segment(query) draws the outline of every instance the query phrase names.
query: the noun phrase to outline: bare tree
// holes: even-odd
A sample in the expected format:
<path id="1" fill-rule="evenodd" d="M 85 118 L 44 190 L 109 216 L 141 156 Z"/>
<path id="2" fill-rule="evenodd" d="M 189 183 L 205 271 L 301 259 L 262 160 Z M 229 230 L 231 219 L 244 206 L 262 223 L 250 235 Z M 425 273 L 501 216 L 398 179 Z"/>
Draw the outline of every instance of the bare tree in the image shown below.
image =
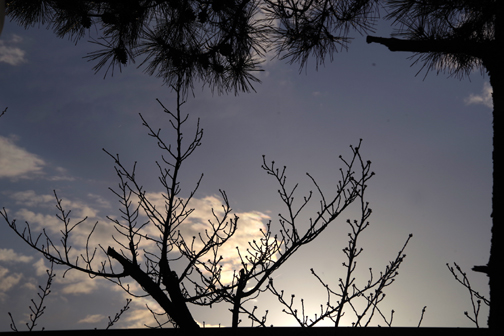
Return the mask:
<path id="1" fill-rule="evenodd" d="M 311 191 L 298 206 L 294 206 L 294 193 L 297 186 L 287 187 L 286 168 L 277 169 L 274 162 L 268 164 L 264 157 L 262 169 L 279 184 L 279 195 L 287 210 L 285 215 L 280 214 L 278 227 L 269 222 L 260 233 L 260 239 L 249 242 L 248 249 L 238 248 L 237 254 L 240 264 L 230 281 L 224 280 L 221 248 L 236 233 L 239 218 L 232 213 L 226 193 L 221 190 L 222 210 L 212 210 L 213 218 L 209 219 L 207 228 L 191 237 L 184 233 L 192 213 L 191 201 L 200 184 L 203 174 L 185 198 L 181 196 L 182 189 L 180 177 L 185 162 L 201 144 L 203 133 L 198 121 L 191 139 L 185 143 L 182 130 L 189 116 L 181 113 L 183 81 L 174 87 L 177 94 L 176 110 L 170 110 L 160 103 L 173 130 L 174 144 L 167 142 L 160 130 L 154 130 L 141 114 L 141 120 L 164 154 L 157 164 L 163 199 L 162 204 L 144 189 L 136 172 L 136 163 L 129 169 L 118 156 L 105 151 L 114 161 L 119 182 L 117 188 L 111 189 L 120 202 L 120 217 L 108 217 L 116 232 L 112 237 L 116 246 L 91 246 L 98 222 L 91 226 L 87 236 L 84 252 L 77 252 L 72 247 L 72 235 L 83 226 L 87 218 L 74 222 L 55 191 L 57 215 L 62 227 L 59 242 L 45 230 L 36 235 L 29 223 L 19 227 L 15 219 L 11 220 L 5 208 L 0 213 L 17 235 L 51 262 L 71 270 L 86 273 L 92 278 L 105 278 L 120 286 L 132 296 L 151 296 L 163 310 L 164 320 L 159 320 L 159 314 L 153 311 L 160 328 L 168 322 L 180 328 L 194 329 L 199 327 L 189 308 L 189 304 L 207 306 L 223 302 L 231 305 L 232 327 L 238 327 L 241 313 L 264 326 L 266 318 L 255 317 L 255 310 L 248 307 L 248 302 L 268 290 L 275 292 L 271 278 L 273 273 L 278 269 L 303 246 L 314 241 L 351 204 L 358 200 L 361 204 L 363 217 L 359 223 L 351 224 L 350 246 L 344 250 L 349 257 L 348 280 L 354 268 L 354 259 L 358 254 L 356 247 L 357 236 L 367 226 L 364 222 L 372 213 L 363 199 L 368 180 L 374 175 L 369 168 L 372 163 L 361 158 L 360 146 L 351 147 L 353 156 L 350 160 L 341 159 L 345 167 L 340 170 L 340 181 L 332 190 L 333 197 L 328 198 L 312 176 L 308 175 L 316 189 L 321 207 L 306 224 L 298 217 L 315 195 Z M 366 291 L 376 287 L 376 298 L 369 298 L 372 310 L 379 302 L 378 296 L 384 287 L 390 284 L 403 257 L 399 255 L 378 279 L 358 293 L 344 294 L 341 307 Z M 136 292 L 127 284 L 132 279 L 142 288 L 141 292 Z M 326 316 L 331 318 L 338 308 L 331 306 Z M 346 281 L 347 292 L 354 283 Z M 98 261 L 100 252 L 105 257 Z"/>

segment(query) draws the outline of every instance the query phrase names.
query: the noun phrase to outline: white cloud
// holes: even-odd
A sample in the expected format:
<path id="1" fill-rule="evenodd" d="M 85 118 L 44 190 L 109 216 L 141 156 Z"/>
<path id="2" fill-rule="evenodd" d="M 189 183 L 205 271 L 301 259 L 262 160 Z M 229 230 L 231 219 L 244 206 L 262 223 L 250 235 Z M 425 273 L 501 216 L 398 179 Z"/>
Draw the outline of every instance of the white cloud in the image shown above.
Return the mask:
<path id="1" fill-rule="evenodd" d="M 64 294 L 80 295 L 85 294 L 89 294 L 93 292 L 98 289 L 103 282 L 102 282 L 97 279 L 92 279 L 86 274 L 82 272 L 75 270 L 71 270 L 66 272 L 64 277 L 56 277 L 55 282 L 63 286 L 61 293 Z"/>
<path id="2" fill-rule="evenodd" d="M 87 242 L 88 236 L 96 222 L 99 222 L 93 233 L 91 243 L 89 247 L 92 254 L 94 248 L 101 244 L 106 247 L 111 245 L 115 245 L 112 236 L 116 232 L 111 224 L 106 218 L 99 216 L 99 210 L 86 201 L 76 200 L 76 201 L 63 198 L 62 202 L 63 210 L 67 213 L 71 211 L 67 220 L 69 220 L 69 225 L 68 229 L 72 228 L 69 237 L 69 245 L 72 247 L 69 253 L 69 257 L 74 260 L 82 254 L 86 255 L 85 247 Z M 62 216 L 55 207 L 57 203 L 54 195 L 46 194 L 38 194 L 32 190 L 28 190 L 11 194 L 10 196 L 20 208 L 14 214 L 13 218 L 17 220 L 18 230 L 22 231 L 24 222 L 29 223 L 32 235 L 35 237 L 44 229 L 47 234 L 51 239 L 61 253 L 63 253 L 63 248 L 59 242 L 62 236 L 61 230 L 64 230 L 64 222 L 56 216 L 56 212 L 60 217 Z M 99 207 L 103 205 L 103 200 L 97 199 L 97 195 L 87 195 L 92 200 L 91 204 L 98 203 Z M 68 290 L 71 292 L 89 291 L 89 286 L 85 285 L 83 290 L 76 288 Z M 99 268 L 99 263 L 102 259 L 96 261 L 95 267 Z M 81 221 L 76 227 L 73 226 Z M 59 194 L 57 198 L 62 198 Z M 40 267 L 44 267 L 41 263 Z"/>
<path id="3" fill-rule="evenodd" d="M 25 51 L 17 47 L 13 46 L 13 44 L 18 44 L 22 42 L 22 37 L 17 35 L 13 35 L 11 39 L 6 41 L 7 40 L 0 40 L 0 62 L 8 63 L 9 64 L 15 66 L 20 64 L 26 62 L 25 55 Z"/>
<path id="4" fill-rule="evenodd" d="M 230 283 L 233 278 L 233 272 L 242 268 L 241 263 L 237 251 L 237 246 L 244 257 L 249 246 L 249 242 L 255 241 L 259 242 L 263 235 L 260 230 L 267 231 L 265 222 L 269 221 L 270 217 L 264 213 L 258 212 L 246 212 L 244 213 L 235 213 L 239 217 L 237 229 L 232 237 L 219 249 L 218 254 L 223 256 L 221 263 L 223 267 L 221 281 L 224 283 Z M 195 208 L 191 214 L 178 229 L 188 244 L 192 241 L 192 237 L 196 237 L 194 248 L 196 250 L 203 248 L 203 243 L 198 239 L 200 233 L 205 238 L 205 230 L 211 231 L 211 226 L 208 221 L 211 220 L 215 225 L 216 220 L 212 212 L 212 208 L 216 215 L 221 217 L 224 214 L 221 200 L 215 196 L 209 196 L 199 199 L 193 198 L 187 208 Z M 164 199 L 161 193 L 148 193 L 146 196 L 157 209 L 164 209 Z M 228 221 L 234 217 L 234 214 L 230 214 Z M 230 228 L 226 228 L 226 233 L 229 229 Z M 208 255 L 203 258 L 208 258 Z"/>
<path id="5" fill-rule="evenodd" d="M 27 150 L 16 145 L 17 137 L 13 136 L 7 138 L 0 135 L 0 178 L 10 178 L 15 180 L 19 178 L 30 179 L 43 176 L 50 181 L 72 181 L 76 179 L 68 175 L 66 169 L 59 167 L 54 167 L 54 176 L 46 177 L 47 173 L 42 170 L 48 165 L 45 161 L 35 154 L 28 152 Z"/>
<path id="6" fill-rule="evenodd" d="M 133 298 L 121 288 L 119 286 L 115 286 L 111 289 L 118 292 L 125 299 L 132 299 L 128 310 L 121 318 L 119 323 L 120 323 L 121 328 L 129 328 L 141 329 L 147 326 L 154 327 L 158 325 L 151 312 L 145 307 L 148 307 L 156 313 L 163 314 L 163 310 L 155 300 L 148 296 L 142 297 L 137 297 Z M 122 283 L 131 289 L 135 293 L 142 293 L 141 288 L 136 282 L 130 281 L 126 281 Z M 166 316 L 156 316 L 156 317 L 160 323 L 166 322 Z"/>
<path id="7" fill-rule="evenodd" d="M 85 247 L 88 235 L 96 221 L 100 222 L 95 230 L 89 247 L 91 253 L 98 244 L 106 248 L 112 246 L 120 248 L 112 239 L 112 235 L 121 240 L 110 221 L 100 215 L 98 209 L 90 204 L 98 204 L 98 208 L 109 206 L 108 202 L 93 194 L 89 194 L 86 201 L 67 200 L 63 197 L 63 206 L 65 211 L 72 210 L 71 226 L 84 217 L 89 216 L 88 220 L 74 229 L 71 234 L 69 243 L 72 247 L 69 257 L 73 260 L 82 254 L 86 254 Z M 54 215 L 56 202 L 54 196 L 49 194 L 38 194 L 31 190 L 14 193 L 11 196 L 17 204 L 23 206 L 15 214 L 18 221 L 27 221 L 31 226 L 34 236 L 44 227 L 56 245 L 59 241 L 64 224 Z M 228 284 L 233 278 L 233 272 L 238 270 L 242 267 L 237 253 L 236 246 L 244 255 L 251 241 L 259 241 L 263 236 L 260 230 L 266 231 L 266 223 L 271 217 L 260 212 L 236 213 L 239 218 L 238 227 L 233 237 L 221 247 L 218 253 L 223 256 L 222 265 L 223 269 L 221 281 Z M 210 196 L 199 199 L 193 198 L 188 206 L 195 209 L 183 224 L 178 228 L 189 244 L 193 236 L 205 235 L 205 230 L 212 229 L 208 221 L 216 222 L 212 208 L 217 216 L 223 216 L 222 202 L 217 196 Z M 88 294 L 99 288 L 99 281 L 90 279 L 86 274 L 76 271 L 71 271 L 66 274 L 64 279 L 56 278 L 54 281 L 64 286 L 61 294 Z M 150 193 L 146 195 L 152 204 L 159 209 L 164 209 L 164 199 L 161 193 Z M 159 253 L 154 242 L 143 240 L 138 250 L 146 250 L 153 253 Z M 45 274 L 46 267 L 42 258 L 34 264 L 37 275 Z M 159 231 L 152 225 L 146 225 L 143 233 L 153 237 L 159 236 Z M 98 247 L 98 253 L 94 262 L 97 269 L 105 258 Z M 197 240 L 193 248 L 198 249 L 204 244 Z M 138 294 L 142 293 L 141 288 L 131 287 L 138 290 Z M 233 219 L 233 214 L 228 220 Z M 212 257 L 208 255 L 203 258 Z"/>
<path id="8" fill-rule="evenodd" d="M 20 262 L 25 263 L 29 262 L 34 258 L 31 256 L 27 256 L 21 255 L 15 252 L 14 250 L 10 249 L 0 249 L 0 261 L 9 262 Z"/>
<path id="9" fill-rule="evenodd" d="M 104 208 L 111 208 L 111 205 L 109 201 L 96 194 L 88 193 L 88 197 L 95 200 L 96 203 L 100 206 Z"/>
<path id="10" fill-rule="evenodd" d="M 12 139 L 10 139 L 0 136 L 0 178 L 32 178 L 36 175 L 42 173 L 43 166 L 45 166 L 45 162 L 36 155 L 29 152 L 22 148 L 17 146 Z"/>
<path id="11" fill-rule="evenodd" d="M 25 190 L 27 191 L 22 191 L 11 194 L 10 198 L 16 201 L 16 204 L 21 205 L 28 207 L 38 207 L 42 206 L 46 207 L 51 206 L 49 207 L 53 208 L 55 203 L 55 196 L 46 194 L 47 195 L 38 195 L 32 190 Z"/>
<path id="12" fill-rule="evenodd" d="M 493 91 L 491 85 L 487 82 L 485 82 L 482 90 L 481 94 L 477 95 L 471 94 L 468 97 L 464 99 L 465 104 L 469 105 L 472 104 L 482 104 L 492 109 L 493 109 L 493 105 L 492 94 Z"/>
<path id="13" fill-rule="evenodd" d="M 74 177 L 66 176 L 52 176 L 47 179 L 50 181 L 74 181 L 75 179 Z"/>
<path id="14" fill-rule="evenodd" d="M 44 228 L 44 229 L 48 230 L 48 233 L 57 233 L 62 229 L 62 225 L 59 219 L 52 215 L 44 214 L 40 213 L 36 213 L 30 210 L 24 209 L 18 210 L 15 215 L 15 218 L 24 222 L 29 222 L 31 229 L 36 229 L 34 230 L 39 231 Z M 32 234 L 36 234 L 33 231 Z"/>
<path id="15" fill-rule="evenodd" d="M 22 277 L 22 274 L 18 273 L 16 273 L 12 275 L 6 275 L 10 272 L 9 271 L 8 269 L 1 266 L 0 267 L 0 300 L 3 301 L 6 292 L 12 288 L 14 286 L 18 284 Z"/>
<path id="16" fill-rule="evenodd" d="M 93 315 L 88 315 L 84 318 L 78 321 L 77 323 L 88 323 L 92 324 L 97 323 L 101 321 L 106 317 L 100 314 L 95 314 Z"/>
<path id="17" fill-rule="evenodd" d="M 112 237 L 115 231 L 107 219 L 99 216 L 96 209 L 86 201 L 76 200 L 70 200 L 63 198 L 62 205 L 65 212 L 71 210 L 70 227 L 87 216 L 88 220 L 74 228 L 69 236 L 69 244 L 72 248 L 69 253 L 70 260 L 75 260 L 79 256 L 79 266 L 85 266 L 80 256 L 86 254 L 85 247 L 88 236 L 97 220 L 98 225 L 93 233 L 90 247 L 90 254 L 99 243 L 106 247 L 115 244 Z M 58 211 L 55 209 L 56 201 L 54 195 L 46 194 L 37 194 L 33 189 L 15 193 L 10 196 L 17 204 L 23 206 L 15 214 L 15 218 L 20 222 L 29 222 L 32 231 L 32 235 L 37 236 L 44 228 L 60 252 L 63 253 L 63 248 L 59 243 L 61 236 L 61 232 L 64 228 L 64 223 L 54 215 Z M 100 281 L 90 279 L 87 274 L 77 271 L 69 271 L 63 277 L 56 277 L 54 281 L 62 286 L 61 294 L 79 295 L 92 293 L 100 287 Z M 45 276 L 47 268 L 45 259 L 41 258 L 33 265 L 38 276 Z M 96 195 L 89 194 L 92 204 L 97 203 L 101 206 L 107 203 Z M 100 262 L 106 259 L 99 251 L 97 257 L 93 264 L 95 269 L 100 269 Z M 22 226 L 18 225 L 18 229 L 22 230 Z"/>
<path id="18" fill-rule="evenodd" d="M 38 283 L 37 282 L 34 278 L 30 278 L 27 283 L 26 281 L 21 287 L 26 289 L 30 291 L 37 291 L 38 287 Z"/>
<path id="19" fill-rule="evenodd" d="M 81 294 L 89 294 L 99 287 L 99 282 L 88 277 L 88 275 L 78 271 L 70 271 L 66 273 L 64 277 L 55 277 L 53 281 L 63 286 L 61 293 L 64 294 L 80 295 Z M 37 276 L 43 276 L 47 279 L 47 271 L 50 267 L 46 266 L 46 261 L 44 258 L 40 258 L 37 262 L 33 264 Z"/>
<path id="20" fill-rule="evenodd" d="M 32 265 L 35 267 L 36 273 L 37 276 L 41 276 L 47 274 L 47 272 L 46 271 L 50 268 L 45 266 L 45 260 L 44 258 L 40 258 L 37 262 Z"/>
<path id="21" fill-rule="evenodd" d="M 75 295 L 84 294 L 88 294 L 92 293 L 95 289 L 98 289 L 97 282 L 91 279 L 87 279 L 82 281 L 81 281 L 67 285 L 63 288 L 62 293 L 65 294 L 71 294 Z"/>
<path id="22" fill-rule="evenodd" d="M 121 318 L 121 327 L 125 324 L 127 328 L 145 328 L 146 325 L 153 327 L 157 326 L 157 324 L 153 317 L 151 312 L 146 308 L 145 304 L 147 304 L 149 308 L 158 313 L 163 313 L 163 310 L 159 307 L 157 303 L 147 298 L 135 299 L 131 304 L 126 316 Z M 157 316 L 161 323 L 165 321 L 165 317 Z"/>
<path id="23" fill-rule="evenodd" d="M 82 218 L 87 217 L 91 219 L 98 218 L 98 211 L 84 201 L 72 201 L 65 198 L 58 194 L 58 198 L 62 199 L 61 203 L 64 210 L 66 211 L 71 210 L 73 214 L 72 218 Z M 17 200 L 22 200 L 23 205 L 29 204 L 33 206 L 38 205 L 46 206 L 49 205 L 53 210 L 56 203 L 56 199 L 54 194 L 37 195 L 33 190 L 28 190 L 30 191 L 17 193 Z"/>

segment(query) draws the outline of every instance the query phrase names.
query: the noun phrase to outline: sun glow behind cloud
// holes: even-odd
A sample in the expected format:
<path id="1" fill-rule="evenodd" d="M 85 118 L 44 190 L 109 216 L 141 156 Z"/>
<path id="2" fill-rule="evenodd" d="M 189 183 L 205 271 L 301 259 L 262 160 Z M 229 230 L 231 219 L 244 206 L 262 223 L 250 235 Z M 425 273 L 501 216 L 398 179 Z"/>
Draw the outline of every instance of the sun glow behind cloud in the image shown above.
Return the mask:
<path id="1" fill-rule="evenodd" d="M 259 241 L 263 236 L 261 229 L 264 233 L 266 229 L 265 223 L 270 220 L 269 216 L 263 213 L 256 211 L 250 211 L 252 212 L 230 213 L 225 221 L 227 227 L 223 230 L 228 233 L 231 228 L 231 221 L 235 215 L 238 217 L 237 228 L 232 237 L 223 245 L 219 249 L 217 257 L 222 256 L 221 264 L 222 270 L 221 280 L 224 285 L 232 282 L 234 272 L 238 272 L 242 266 L 237 251 L 238 247 L 244 256 L 250 243 L 255 240 Z M 181 237 L 185 239 L 186 243 L 190 244 L 194 236 L 194 250 L 198 251 L 203 248 L 203 242 L 207 241 L 206 233 L 212 234 L 212 224 L 217 225 L 218 221 L 223 219 L 224 213 L 222 200 L 215 195 L 199 198 L 192 198 L 188 204 L 188 209 L 194 209 L 189 216 L 182 224 L 179 228 Z M 158 209 L 165 209 L 165 198 L 162 193 L 147 193 L 145 198 L 149 199 L 150 203 Z M 159 236 L 160 232 L 152 225 L 147 230 L 148 234 L 154 237 Z M 210 255 L 205 255 L 202 259 L 214 257 Z M 145 244 L 153 246 L 153 241 Z"/>

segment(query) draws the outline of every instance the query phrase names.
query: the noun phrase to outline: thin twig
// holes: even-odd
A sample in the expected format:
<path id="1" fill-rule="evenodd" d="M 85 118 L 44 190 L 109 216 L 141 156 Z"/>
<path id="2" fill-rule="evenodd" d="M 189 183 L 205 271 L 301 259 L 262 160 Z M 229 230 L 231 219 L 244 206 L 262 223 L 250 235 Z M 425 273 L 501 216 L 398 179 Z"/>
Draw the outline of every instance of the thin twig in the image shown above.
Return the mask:
<path id="1" fill-rule="evenodd" d="M 50 269 L 46 270 L 48 276 L 45 287 L 39 286 L 41 293 L 36 294 L 40 297 L 40 302 L 37 304 L 32 298 L 31 301 L 34 307 L 29 306 L 30 311 L 32 312 L 29 317 L 30 319 L 30 323 L 27 322 L 26 324 L 28 331 L 32 331 L 37 325 L 37 321 L 44 313 L 46 308 L 43 304 L 45 299 L 51 292 L 50 288 L 52 284 L 53 278 L 57 275 L 53 273 L 53 268 L 54 264 L 52 261 Z M 11 324 L 10 326 L 12 330 L 17 332 L 19 331 L 16 326 L 13 317 L 10 311 L 8 314 L 11 320 Z M 41 329 L 44 330 L 44 328 Z"/>

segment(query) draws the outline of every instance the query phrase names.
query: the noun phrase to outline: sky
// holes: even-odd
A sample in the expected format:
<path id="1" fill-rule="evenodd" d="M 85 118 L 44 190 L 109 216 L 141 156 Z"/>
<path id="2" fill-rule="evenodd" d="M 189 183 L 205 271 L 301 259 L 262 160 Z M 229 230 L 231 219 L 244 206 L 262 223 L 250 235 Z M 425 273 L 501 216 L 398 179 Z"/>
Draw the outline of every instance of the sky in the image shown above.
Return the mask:
<path id="1" fill-rule="evenodd" d="M 335 190 L 343 163 L 338 157 L 351 158 L 350 145 L 356 146 L 362 138 L 361 153 L 376 175 L 369 181 L 365 196 L 373 211 L 370 224 L 359 239 L 363 252 L 357 261 L 357 284 L 366 284 L 371 266 L 376 275 L 395 257 L 411 232 L 413 236 L 405 251 L 407 256 L 394 283 L 388 287 L 381 308 L 387 318 L 394 309 L 393 326 L 418 326 L 423 306 L 427 306 L 422 327 L 474 327 L 463 311 L 472 311 L 469 293 L 452 277 L 445 264 L 456 262 L 466 271 L 473 287 L 488 298 L 487 277 L 469 270 L 472 266 L 487 264 L 490 246 L 492 118 L 491 91 L 487 76 L 477 72 L 462 80 L 441 73 L 417 74 L 421 67 L 412 65 L 407 53 L 391 53 L 383 46 L 365 43 L 365 36 L 354 34 L 349 50 L 334 54 L 334 60 L 315 70 L 313 59 L 301 73 L 298 67 L 270 57 L 266 59 L 255 93 L 217 95 L 198 85 L 181 109 L 190 115 L 186 132 L 191 135 L 198 119 L 204 131 L 203 143 L 187 161 L 182 174 L 182 196 L 186 197 L 202 172 L 204 176 L 193 202 L 196 209 L 186 230 L 200 230 L 211 214 L 211 208 L 220 209 L 219 188 L 226 191 L 232 210 L 240 217 L 240 227 L 230 249 L 224 251 L 228 268 L 237 265 L 233 247 L 254 239 L 269 220 L 278 229 L 278 214 L 287 211 L 278 195 L 276 182 L 261 169 L 262 157 L 287 167 L 287 182 L 291 187 L 299 183 L 295 196 L 298 203 L 314 186 L 306 175 L 308 171 L 328 195 Z M 118 154 L 130 168 L 136 160 L 139 179 L 155 200 L 163 189 L 158 182 L 155 162 L 161 153 L 140 122 L 139 113 L 154 126 L 169 134 L 169 124 L 156 98 L 169 108 L 176 108 L 176 95 L 157 78 L 148 76 L 133 65 L 104 79 L 83 56 L 95 49 L 85 38 L 77 45 L 43 28 L 24 29 L 7 19 L 0 40 L 0 110 L 9 107 L 0 120 L 0 205 L 20 226 L 27 220 L 37 233 L 44 227 L 57 240 L 61 224 L 56 217 L 54 189 L 75 222 L 87 215 L 89 223 L 100 222 L 93 243 L 114 246 L 110 236 L 114 229 L 107 216 L 119 216 L 119 202 L 108 188 L 118 186 L 113 161 L 102 149 Z M 78 272 L 57 268 L 52 290 L 44 303 L 47 307 L 36 329 L 87 329 L 107 327 L 108 316 L 114 316 L 124 305 L 129 295 L 107 280 L 90 279 Z M 285 290 L 286 295 L 295 294 L 298 308 L 303 297 L 307 314 L 312 317 L 327 300 L 323 288 L 309 271 L 312 267 L 334 290 L 345 270 L 342 266 L 349 228 L 345 221 L 359 215 L 357 208 L 348 208 L 316 241 L 300 249 L 274 276 L 276 286 Z M 10 331 L 9 311 L 19 329 L 24 331 L 32 298 L 36 301 L 38 285 L 46 286 L 48 262 L 23 242 L 2 219 L 0 231 L 0 331 Z M 260 312 L 268 311 L 268 325 L 296 326 L 273 295 L 265 293 L 254 302 Z M 145 304 L 156 305 L 144 298 L 135 298 L 116 328 L 131 328 L 153 323 Z M 196 320 L 206 326 L 231 325 L 229 307 L 222 303 L 211 308 L 190 307 Z M 304 224 L 317 213 L 319 199 L 314 199 L 301 214 Z M 76 250 L 81 251 L 85 240 L 83 231 L 77 231 L 73 240 Z M 390 30 L 386 23 L 378 27 L 377 36 L 389 36 Z M 483 306 L 478 321 L 485 327 L 488 310 Z M 355 319 L 350 310 L 343 318 L 343 325 L 350 325 Z M 386 325 L 378 316 L 370 325 Z M 242 326 L 251 326 L 244 316 Z"/>

